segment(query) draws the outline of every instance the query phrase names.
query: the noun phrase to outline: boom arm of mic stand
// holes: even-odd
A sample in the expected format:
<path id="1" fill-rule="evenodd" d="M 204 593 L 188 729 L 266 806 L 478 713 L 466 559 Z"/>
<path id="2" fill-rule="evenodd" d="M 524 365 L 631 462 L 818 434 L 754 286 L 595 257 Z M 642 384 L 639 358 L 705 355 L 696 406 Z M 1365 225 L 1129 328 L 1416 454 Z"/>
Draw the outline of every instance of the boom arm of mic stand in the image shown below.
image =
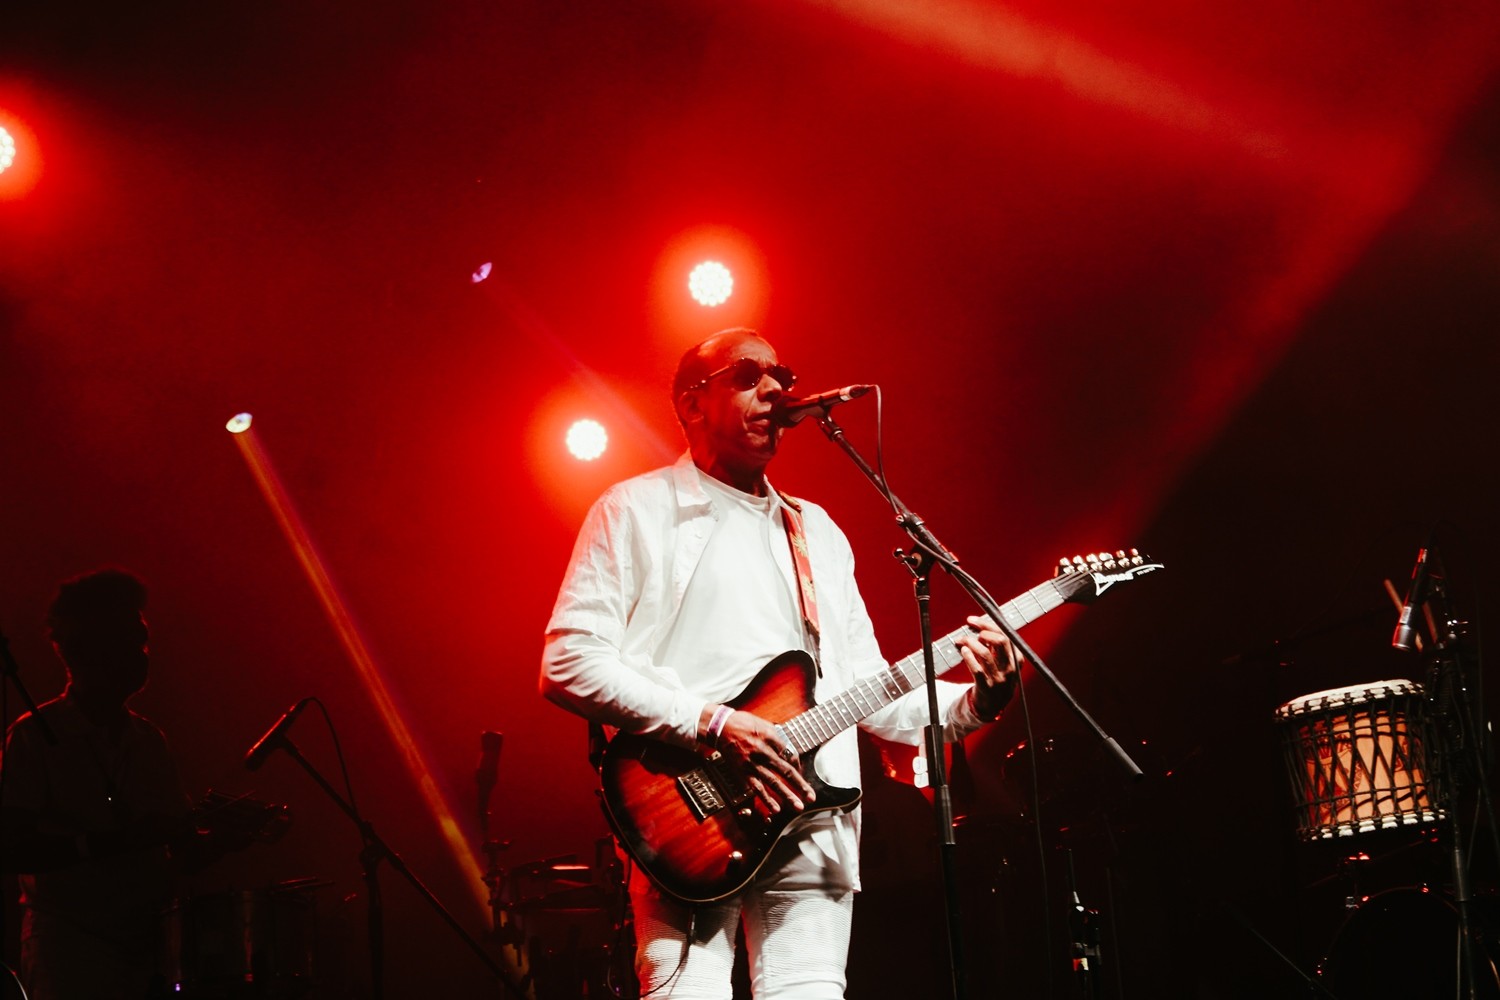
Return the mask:
<path id="1" fill-rule="evenodd" d="M 843 429 L 825 412 L 816 419 L 827 437 L 842 449 L 897 512 L 897 522 L 926 553 L 964 588 L 1020 653 L 1051 686 L 1062 700 L 1084 724 L 1107 747 L 1134 778 L 1139 779 L 1144 773 L 1113 737 L 1109 736 L 1068 690 L 1044 662 L 1005 620 L 996 602 L 974 578 L 957 564 L 957 560 L 937 539 L 923 521 L 900 501 L 881 477 L 848 440 Z"/>
<path id="2" fill-rule="evenodd" d="M 357 827 L 366 845 L 361 857 L 363 861 L 368 858 L 369 870 L 373 871 L 373 865 L 383 858 L 412 885 L 434 910 L 480 959 L 497 979 L 518 997 L 526 996 L 525 989 L 512 973 L 495 961 L 457 919 L 391 848 L 380 837 L 352 804 L 344 799 L 338 792 L 298 749 L 291 739 L 286 739 L 282 749 L 301 766 L 324 792 L 350 819 Z"/>

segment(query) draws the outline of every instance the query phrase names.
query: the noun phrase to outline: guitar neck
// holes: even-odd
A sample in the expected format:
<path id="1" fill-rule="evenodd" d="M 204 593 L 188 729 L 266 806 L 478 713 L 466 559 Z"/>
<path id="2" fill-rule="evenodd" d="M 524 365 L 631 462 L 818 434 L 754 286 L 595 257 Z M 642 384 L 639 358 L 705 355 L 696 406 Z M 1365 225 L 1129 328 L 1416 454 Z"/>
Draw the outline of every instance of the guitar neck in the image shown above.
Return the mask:
<path id="1" fill-rule="evenodd" d="M 926 678 L 923 657 L 920 650 L 892 664 L 889 670 L 861 681 L 833 698 L 810 709 L 781 724 L 781 729 L 794 749 L 800 754 L 821 745 L 834 736 L 923 684 Z M 1057 577 L 1039 585 L 1000 607 L 1005 622 L 1013 629 L 1018 629 L 1034 621 L 1067 602 L 1068 597 Z M 963 663 L 957 640 L 971 630 L 964 626 L 933 642 L 936 673 L 941 674 Z"/>

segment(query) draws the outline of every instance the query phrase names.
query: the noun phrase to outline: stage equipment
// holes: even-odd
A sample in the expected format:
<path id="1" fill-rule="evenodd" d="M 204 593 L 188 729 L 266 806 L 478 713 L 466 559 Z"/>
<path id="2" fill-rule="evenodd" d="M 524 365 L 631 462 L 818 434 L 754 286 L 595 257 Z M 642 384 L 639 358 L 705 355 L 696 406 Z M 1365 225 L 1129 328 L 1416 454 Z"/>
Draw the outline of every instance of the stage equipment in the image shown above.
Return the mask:
<path id="1" fill-rule="evenodd" d="M 1105 745 L 1133 778 L 1139 779 L 1144 773 L 1118 743 L 1104 731 L 1021 636 L 986 589 L 958 563 L 958 558 L 941 542 L 927 524 L 894 494 L 883 474 L 867 463 L 826 409 L 817 418 L 821 430 L 855 463 L 895 514 L 898 525 L 912 538 L 913 547 L 910 553 L 897 548 L 894 555 L 912 575 L 922 640 L 929 713 L 926 737 L 943 878 L 947 935 L 951 965 L 951 995 L 962 1000 L 967 991 L 959 923 L 953 806 L 942 751 L 943 737 L 936 692 L 936 656 L 931 635 L 929 573 L 934 564 L 955 579 L 1010 641 L 1019 661 L 1028 662 L 1088 730 Z M 877 386 L 877 442 L 879 438 L 880 395 Z"/>
<path id="2" fill-rule="evenodd" d="M 1495 901 L 1487 898 L 1471 901 L 1470 932 L 1474 978 L 1470 989 L 1460 990 L 1457 955 L 1461 920 L 1451 897 L 1425 887 L 1410 887 L 1387 891 L 1369 898 L 1350 914 L 1338 932 L 1328 956 L 1319 968 L 1319 980 L 1334 997 L 1366 1000 L 1450 1000 L 1461 995 L 1486 1000 L 1500 1000 L 1500 938 L 1497 934 Z"/>
<path id="3" fill-rule="evenodd" d="M 1422 686 L 1407 680 L 1389 680 L 1313 693 L 1287 702 L 1274 713 L 1282 734 L 1285 761 L 1292 788 L 1299 834 L 1306 840 L 1325 839 L 1399 827 L 1435 823 L 1446 815 L 1436 764 L 1430 757 L 1425 697 Z"/>
<path id="4" fill-rule="evenodd" d="M 806 417 L 824 413 L 835 405 L 863 396 L 875 387 L 871 385 L 855 384 L 806 396 L 796 397 L 782 395 L 771 404 L 771 421 L 784 428 L 794 426 Z"/>
<path id="5" fill-rule="evenodd" d="M 174 902 L 164 915 L 162 970 L 170 994 L 188 999 L 232 1000 L 236 998 L 301 998 L 316 987 L 316 949 L 315 890 L 333 884 L 325 880 L 301 879 L 258 890 L 230 891 L 198 895 Z"/>
<path id="6" fill-rule="evenodd" d="M 270 754 L 284 744 L 287 733 L 294 724 L 297 718 L 310 702 L 311 698 L 303 698 L 289 707 L 270 728 L 246 753 L 243 763 L 247 770 L 256 771 Z"/>
<path id="7" fill-rule="evenodd" d="M 690 293 L 699 304 L 710 307 L 715 307 L 727 301 L 733 290 L 733 275 L 725 265 L 717 261 L 703 261 L 691 270 L 688 282 Z"/>
<path id="8" fill-rule="evenodd" d="M 803 819 L 835 810 L 849 810 L 860 801 L 859 789 L 828 786 L 818 778 L 814 762 L 817 751 L 829 739 L 924 683 L 922 650 L 893 663 L 888 672 L 863 681 L 839 694 L 814 703 L 816 668 L 809 653 L 792 649 L 772 659 L 728 706 L 752 712 L 776 724 L 781 739 L 799 755 L 800 768 L 817 793 L 806 811 L 783 810 L 766 820 L 753 809 L 753 793 L 740 771 L 718 752 L 705 759 L 700 753 L 645 736 L 618 733 L 605 749 L 600 775 L 604 811 L 622 846 L 661 890 L 688 904 L 720 900 L 736 894 L 755 876 L 780 838 Z M 1055 576 L 996 609 L 1009 626 L 1018 629 L 1068 602 L 1087 603 L 1114 587 L 1162 567 L 1134 551 L 1062 560 Z M 964 665 L 957 639 L 974 631 L 967 625 L 932 644 L 944 672 Z"/>
<path id="9" fill-rule="evenodd" d="M 625 893 L 623 871 L 611 837 L 596 841 L 593 865 L 579 863 L 573 853 L 524 864 L 507 871 L 494 866 L 487 876 L 494 914 L 495 937 L 520 972 L 520 985 L 531 1000 L 573 1000 L 580 997 L 634 998 L 639 990 L 633 974 L 634 940 Z"/>
<path id="10" fill-rule="evenodd" d="M 1480 810 L 1488 820 L 1488 839 L 1500 860 L 1500 838 L 1488 789 L 1489 730 L 1480 689 L 1483 673 L 1478 644 L 1469 641 L 1468 624 L 1454 613 L 1441 554 L 1430 536 L 1417 558 L 1391 643 L 1397 650 L 1417 654 L 1425 666 L 1424 683 L 1396 679 L 1324 691 L 1293 700 L 1277 709 L 1299 833 L 1309 842 L 1405 828 L 1423 838 L 1398 850 L 1427 850 L 1441 844 L 1452 879 L 1444 892 L 1423 884 L 1364 897 L 1356 887 L 1347 895 L 1350 912 L 1320 970 L 1320 984 L 1338 997 L 1500 1000 L 1495 900 L 1471 891 L 1468 849 L 1477 833 Z M 1368 857 L 1362 852 L 1345 864 L 1351 877 Z"/>
<path id="11" fill-rule="evenodd" d="M 380 836 L 358 810 L 346 769 L 344 773 L 347 795 L 346 799 L 285 735 L 284 720 L 279 720 L 267 738 L 280 728 L 279 747 L 299 765 L 328 797 L 351 821 L 359 832 L 362 846 L 358 855 L 366 888 L 368 937 L 371 972 L 371 998 L 382 1000 L 384 993 L 384 908 L 379 876 L 379 864 L 384 861 L 404 878 L 452 931 L 459 937 L 502 984 L 519 997 L 525 993 L 513 972 L 496 961 Z M 337 736 L 330 722 L 329 727 L 342 768 L 343 756 Z M 317 704 L 327 720 L 327 711 L 317 698 L 309 698 L 302 701 Z"/>
<path id="12" fill-rule="evenodd" d="M 1419 552 L 1413 570 L 1412 578 L 1404 601 L 1401 607 L 1392 640 L 1392 647 L 1404 651 L 1420 651 L 1421 645 L 1416 634 L 1416 627 L 1413 622 L 1414 615 L 1426 599 L 1426 589 L 1428 578 L 1428 549 L 1424 546 Z"/>
<path id="13" fill-rule="evenodd" d="M 565 442 L 567 449 L 572 456 L 582 461 L 592 461 L 602 456 L 608 445 L 608 433 L 602 424 L 592 419 L 580 419 L 571 425 L 565 435 Z"/>
<path id="14" fill-rule="evenodd" d="M 486 731 L 481 734 L 480 746 L 480 756 L 475 773 L 478 827 L 483 840 L 487 842 L 490 816 L 490 804 L 494 788 L 497 783 L 500 756 L 503 745 L 503 733 L 495 731 Z"/>

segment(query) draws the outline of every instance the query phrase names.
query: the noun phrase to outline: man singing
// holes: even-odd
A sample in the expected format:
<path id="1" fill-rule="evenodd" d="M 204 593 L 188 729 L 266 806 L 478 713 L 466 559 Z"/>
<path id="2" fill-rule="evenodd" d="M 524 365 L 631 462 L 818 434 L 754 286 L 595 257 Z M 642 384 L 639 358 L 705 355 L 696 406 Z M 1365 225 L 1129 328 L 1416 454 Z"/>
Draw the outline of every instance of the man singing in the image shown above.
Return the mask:
<path id="1" fill-rule="evenodd" d="M 539 689 L 549 700 L 594 722 L 709 754 L 716 750 L 741 768 L 763 814 L 814 807 L 814 790 L 771 720 L 727 706 L 769 660 L 788 649 L 807 650 L 818 663 L 818 701 L 888 669 L 855 582 L 849 542 L 821 507 L 777 493 L 764 474 L 784 431 L 772 418 L 772 404 L 791 389 L 796 379 L 766 340 L 750 329 L 731 329 L 712 336 L 683 355 L 673 383 L 673 403 L 689 447 L 675 464 L 613 486 L 585 518 L 547 630 Z M 858 807 L 849 812 L 817 811 L 792 826 L 745 889 L 728 900 L 691 908 L 660 891 L 637 870 L 628 882 L 639 942 L 636 961 L 643 996 L 729 999 L 736 925 L 743 921 L 754 993 L 758 1000 L 843 998 L 854 892 L 858 889 Z M 1015 661 L 1007 639 L 986 619 L 974 617 L 960 649 L 973 683 L 940 682 L 938 699 L 947 739 L 958 739 L 999 715 L 1014 689 Z M 917 743 L 927 722 L 926 693 L 920 687 L 868 716 L 859 724 L 884 739 Z M 859 786 L 856 734 L 847 728 L 828 741 L 815 759 L 820 777 L 831 785 Z"/>

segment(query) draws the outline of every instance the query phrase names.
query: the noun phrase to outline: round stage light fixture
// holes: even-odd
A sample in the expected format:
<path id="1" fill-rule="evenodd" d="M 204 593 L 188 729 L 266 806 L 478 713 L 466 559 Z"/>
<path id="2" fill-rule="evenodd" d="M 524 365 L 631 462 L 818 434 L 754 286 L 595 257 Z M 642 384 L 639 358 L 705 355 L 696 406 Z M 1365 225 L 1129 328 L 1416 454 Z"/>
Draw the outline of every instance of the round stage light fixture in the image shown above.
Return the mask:
<path id="1" fill-rule="evenodd" d="M 15 162 L 16 146 L 14 138 L 4 127 L 0 125 L 0 173 L 2 173 Z"/>
<path id="2" fill-rule="evenodd" d="M 593 419 L 580 419 L 572 424 L 566 433 L 566 445 L 570 453 L 576 458 L 583 461 L 592 461 L 600 457 L 606 449 L 609 437 L 603 425 Z"/>
<path id="3" fill-rule="evenodd" d="M 252 415 L 246 411 L 235 415 L 226 423 L 226 430 L 235 434 L 239 434 L 244 432 L 249 429 L 252 423 Z"/>
<path id="4" fill-rule="evenodd" d="M 691 271 L 688 281 L 689 290 L 693 298 L 704 306 L 715 307 L 728 300 L 733 290 L 733 276 L 725 264 L 711 260 L 700 263 Z"/>

